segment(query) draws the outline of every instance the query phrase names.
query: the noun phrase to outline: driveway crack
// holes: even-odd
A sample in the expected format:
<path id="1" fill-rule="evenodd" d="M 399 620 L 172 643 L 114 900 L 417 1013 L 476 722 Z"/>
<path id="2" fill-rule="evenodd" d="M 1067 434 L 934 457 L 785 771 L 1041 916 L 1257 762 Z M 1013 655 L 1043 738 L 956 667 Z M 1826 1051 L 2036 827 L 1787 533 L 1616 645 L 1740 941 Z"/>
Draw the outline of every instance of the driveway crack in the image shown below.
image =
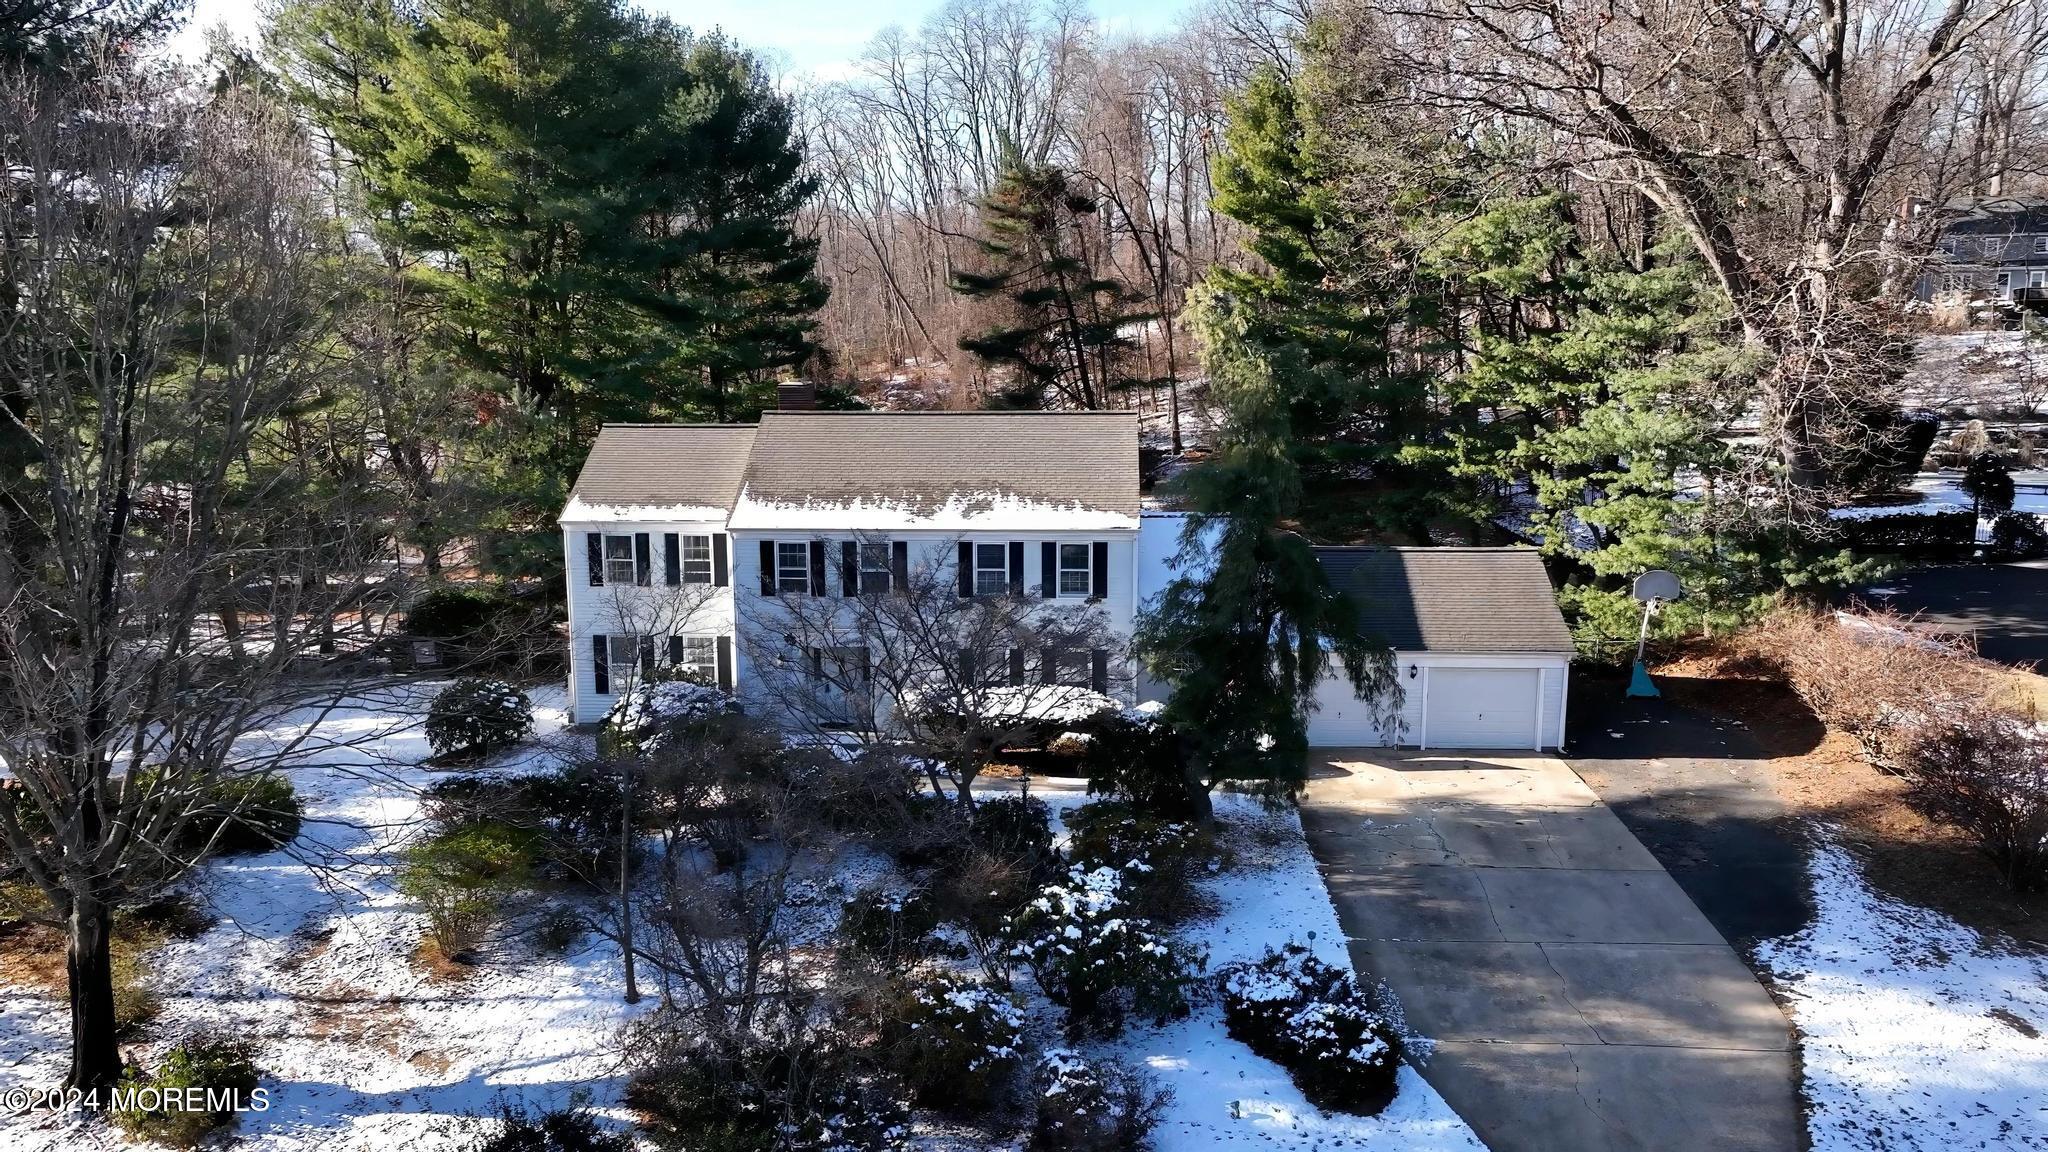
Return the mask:
<path id="1" fill-rule="evenodd" d="M 1586 1096 L 1583 1086 L 1583 1071 L 1578 1061 L 1572 1045 L 1561 1045 L 1574 1069 L 1574 1093 L 1589 1113 L 1595 1116 L 1610 1133 L 1623 1137 L 1624 1144 L 1631 1143 L 1627 1132 L 1612 1120 Z"/>
<path id="2" fill-rule="evenodd" d="M 1536 945 L 1546 964 L 1558 981 L 1558 994 L 1597 1041 L 1603 1045 L 1608 1043 L 1598 1028 L 1586 1015 L 1582 1007 L 1577 1004 L 1570 994 L 1567 980 L 1557 967 L 1554 958 L 1548 951 L 1547 945 L 1538 941 Z"/>

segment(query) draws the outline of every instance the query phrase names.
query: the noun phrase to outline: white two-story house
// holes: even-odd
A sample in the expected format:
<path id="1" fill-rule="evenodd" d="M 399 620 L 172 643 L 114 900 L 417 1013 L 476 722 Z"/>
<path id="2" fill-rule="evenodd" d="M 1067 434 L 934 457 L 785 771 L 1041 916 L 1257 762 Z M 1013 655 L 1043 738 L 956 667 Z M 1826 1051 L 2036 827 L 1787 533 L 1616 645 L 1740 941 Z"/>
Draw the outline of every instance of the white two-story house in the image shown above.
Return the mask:
<path id="1" fill-rule="evenodd" d="M 943 571 L 959 596 L 1091 606 L 1109 636 L 1129 637 L 1138 606 L 1139 471 L 1134 413 L 860 413 L 787 411 L 765 414 L 757 426 L 613 425 L 601 430 L 561 516 L 568 573 L 571 714 L 578 723 L 598 722 L 640 673 L 673 664 L 748 698 L 770 670 L 749 668 L 761 653 L 780 652 L 784 615 L 831 612 L 835 602 L 904 585 L 913 575 Z M 993 677 L 1129 694 L 1127 650 L 1012 649 Z"/>

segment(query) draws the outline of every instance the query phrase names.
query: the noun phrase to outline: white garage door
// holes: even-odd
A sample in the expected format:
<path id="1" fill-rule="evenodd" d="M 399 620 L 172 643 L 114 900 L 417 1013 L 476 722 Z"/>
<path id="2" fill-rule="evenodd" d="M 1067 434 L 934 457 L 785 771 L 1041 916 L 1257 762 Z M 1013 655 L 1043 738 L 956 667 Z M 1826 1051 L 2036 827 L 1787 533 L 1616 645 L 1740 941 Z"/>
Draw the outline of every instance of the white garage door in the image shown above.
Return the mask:
<path id="1" fill-rule="evenodd" d="M 1318 709 L 1309 717 L 1308 740 L 1311 747 L 1363 747 L 1380 745 L 1382 741 L 1372 718 L 1375 708 L 1373 703 L 1356 698 L 1348 678 L 1339 670 L 1327 676 L 1319 687 L 1317 697 Z"/>
<path id="2" fill-rule="evenodd" d="M 1430 748 L 1531 748 L 1535 745 L 1539 670 L 1518 668 L 1461 668 L 1437 667 L 1430 669 L 1426 703 L 1426 740 Z"/>

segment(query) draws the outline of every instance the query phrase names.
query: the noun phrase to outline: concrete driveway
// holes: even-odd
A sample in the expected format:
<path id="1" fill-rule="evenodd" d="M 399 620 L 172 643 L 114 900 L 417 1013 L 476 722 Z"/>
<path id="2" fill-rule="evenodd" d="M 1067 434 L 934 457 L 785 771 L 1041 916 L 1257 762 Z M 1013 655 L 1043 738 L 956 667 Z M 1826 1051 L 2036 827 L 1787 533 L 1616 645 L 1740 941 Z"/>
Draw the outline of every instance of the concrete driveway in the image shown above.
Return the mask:
<path id="1" fill-rule="evenodd" d="M 1800 1148 L 1802 1131 L 1787 1021 L 1733 950 L 1631 832 L 1565 764 L 1549 756 L 1371 750 L 1322 752 L 1314 765 L 1302 817 L 1360 970 L 1385 980 L 1400 995 L 1413 1030 L 1436 1041 L 1422 1071 L 1494 1152 L 1593 1152 L 1597 1150 L 1787 1152 Z"/>

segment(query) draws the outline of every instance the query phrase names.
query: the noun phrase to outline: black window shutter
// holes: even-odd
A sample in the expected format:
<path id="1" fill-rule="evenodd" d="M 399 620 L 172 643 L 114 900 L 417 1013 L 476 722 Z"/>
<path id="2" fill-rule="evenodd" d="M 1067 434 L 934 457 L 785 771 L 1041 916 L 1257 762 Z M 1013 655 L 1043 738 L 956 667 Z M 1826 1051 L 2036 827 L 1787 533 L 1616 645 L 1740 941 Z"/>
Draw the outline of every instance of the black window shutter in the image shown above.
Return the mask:
<path id="1" fill-rule="evenodd" d="M 1091 671 L 1091 687 L 1098 693 L 1108 693 L 1108 654 L 1106 649 L 1096 648 L 1091 651 L 1092 664 Z"/>
<path id="2" fill-rule="evenodd" d="M 822 680 L 824 676 L 822 649 L 813 646 L 808 651 L 810 666 L 810 677 L 815 680 Z"/>
<path id="3" fill-rule="evenodd" d="M 730 636 L 718 636 L 716 643 L 716 676 L 718 687 L 725 691 L 731 691 L 733 685 L 732 640 Z"/>
<path id="4" fill-rule="evenodd" d="M 1008 547 L 1008 560 L 1010 595 L 1021 598 L 1024 593 L 1024 544 L 1020 541 L 1011 541 Z"/>
<path id="5" fill-rule="evenodd" d="M 907 541 L 894 541 L 891 545 L 891 568 L 893 589 L 899 593 L 907 592 L 908 586 Z"/>
<path id="6" fill-rule="evenodd" d="M 857 541 L 848 540 L 841 543 L 840 573 L 842 589 L 842 595 L 850 597 L 858 595 L 860 591 L 859 578 L 859 545 Z"/>
<path id="7" fill-rule="evenodd" d="M 639 638 L 639 673 L 642 679 L 652 679 L 655 673 L 656 655 L 655 637 L 648 635 Z"/>
<path id="8" fill-rule="evenodd" d="M 1044 648 L 1040 650 L 1041 674 L 1041 682 L 1049 685 L 1057 683 L 1057 650 L 1050 648 Z"/>
<path id="9" fill-rule="evenodd" d="M 1041 590 L 1042 598 L 1051 599 L 1057 597 L 1058 591 L 1057 543 L 1049 541 L 1041 543 L 1041 571 L 1043 584 Z"/>
<path id="10" fill-rule="evenodd" d="M 726 534 L 713 534 L 712 540 L 713 556 L 713 584 L 717 587 L 724 587 L 729 585 L 728 539 Z"/>
<path id="11" fill-rule="evenodd" d="M 1092 596 L 1096 599 L 1106 598 L 1109 593 L 1108 543 L 1097 540 L 1092 547 Z"/>
<path id="12" fill-rule="evenodd" d="M 958 595 L 963 598 L 972 598 L 975 588 L 974 557 L 974 547 L 972 543 L 962 541 L 958 546 Z"/>
<path id="13" fill-rule="evenodd" d="M 872 650 L 863 646 L 861 650 L 860 667 L 861 682 L 864 686 L 872 684 Z"/>
<path id="14" fill-rule="evenodd" d="M 603 535 L 599 533 L 586 533 L 586 539 L 589 586 L 595 587 L 604 585 Z"/>
<path id="15" fill-rule="evenodd" d="M 650 585 L 651 571 L 651 555 L 650 538 L 648 533 L 634 533 L 634 545 L 636 584 L 643 587 Z"/>
<path id="16" fill-rule="evenodd" d="M 671 667 L 677 667 L 683 663 L 684 647 L 683 636 L 670 636 L 668 640 L 668 660 Z"/>
<path id="17" fill-rule="evenodd" d="M 974 651 L 968 648 L 960 648 L 958 652 L 959 665 L 958 669 L 962 686 L 973 686 L 976 682 L 976 663 Z"/>
<path id="18" fill-rule="evenodd" d="M 670 586 L 679 586 L 681 582 L 680 553 L 679 533 L 664 533 L 664 569 L 665 583 Z"/>
<path id="19" fill-rule="evenodd" d="M 607 637 L 601 634 L 592 636 L 593 681 L 595 693 L 599 695 L 610 695 L 608 659 L 608 644 Z"/>
<path id="20" fill-rule="evenodd" d="M 810 541 L 809 554 L 809 572 L 810 594 L 815 597 L 822 597 L 826 595 L 825 567 L 825 541 L 815 539 Z"/>
<path id="21" fill-rule="evenodd" d="M 759 544 L 761 593 L 765 596 L 773 596 L 777 594 L 778 588 L 776 566 L 776 543 L 772 540 L 762 540 Z"/>
<path id="22" fill-rule="evenodd" d="M 1009 682 L 1012 687 L 1022 687 L 1025 679 L 1025 657 L 1024 650 L 1020 647 L 1013 647 L 1008 650 L 1009 676 Z"/>

